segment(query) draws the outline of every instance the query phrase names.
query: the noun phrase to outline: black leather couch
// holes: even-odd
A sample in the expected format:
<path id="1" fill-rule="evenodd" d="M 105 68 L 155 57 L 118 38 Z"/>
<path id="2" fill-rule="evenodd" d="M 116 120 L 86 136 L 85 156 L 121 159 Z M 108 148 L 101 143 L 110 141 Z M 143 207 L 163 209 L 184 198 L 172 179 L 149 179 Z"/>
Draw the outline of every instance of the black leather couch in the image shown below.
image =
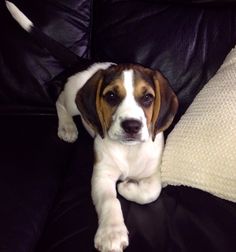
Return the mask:
<path id="1" fill-rule="evenodd" d="M 215 73 L 232 47 L 236 44 L 236 1 L 204 0 L 183 1 L 177 0 L 63 0 L 14 0 L 13 2 L 53 41 L 72 54 L 67 61 L 53 46 L 46 48 L 38 41 L 22 30 L 7 12 L 4 1 L 0 2 L 0 25 L 1 29 L 0 48 L 0 206 L 0 252 L 87 252 L 94 251 L 93 240 L 97 225 L 97 219 L 90 195 L 90 182 L 93 160 L 93 141 L 82 127 L 79 118 L 76 118 L 80 132 L 78 141 L 72 145 L 57 139 L 57 118 L 54 105 L 55 96 L 62 87 L 65 73 L 70 73 L 71 69 L 79 69 L 81 62 L 79 57 L 96 61 L 135 62 L 154 68 L 160 69 L 169 80 L 180 101 L 180 109 L 173 126 L 191 103 L 198 92 Z M 127 201 L 120 197 L 126 223 L 129 230 L 130 245 L 126 252 L 143 251 L 147 252 L 158 251 L 169 252 L 216 251 L 223 252 L 236 251 L 236 204 L 219 198 L 200 190 L 179 186 L 168 186 L 163 190 L 159 199 L 152 204 L 141 206 Z"/>

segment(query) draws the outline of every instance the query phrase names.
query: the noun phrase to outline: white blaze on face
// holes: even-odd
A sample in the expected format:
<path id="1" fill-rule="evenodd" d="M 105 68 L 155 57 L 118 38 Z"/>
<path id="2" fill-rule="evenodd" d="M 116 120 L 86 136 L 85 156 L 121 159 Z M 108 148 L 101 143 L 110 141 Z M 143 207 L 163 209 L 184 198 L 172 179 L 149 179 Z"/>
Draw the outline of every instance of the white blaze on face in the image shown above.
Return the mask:
<path id="1" fill-rule="evenodd" d="M 140 131 L 137 135 L 138 139 L 134 139 L 134 143 L 141 142 L 148 140 L 149 136 L 149 134 L 147 126 L 146 119 L 143 109 L 139 105 L 135 99 L 134 94 L 135 87 L 134 78 L 134 74 L 133 70 L 125 70 L 122 74 L 122 79 L 123 83 L 126 93 L 126 95 L 113 116 L 113 121 L 111 126 L 108 132 L 109 137 L 114 140 L 119 140 L 117 141 L 125 142 L 125 140 L 126 134 L 121 126 L 121 123 L 125 120 L 133 119 L 136 120 L 140 121 L 142 124 Z"/>

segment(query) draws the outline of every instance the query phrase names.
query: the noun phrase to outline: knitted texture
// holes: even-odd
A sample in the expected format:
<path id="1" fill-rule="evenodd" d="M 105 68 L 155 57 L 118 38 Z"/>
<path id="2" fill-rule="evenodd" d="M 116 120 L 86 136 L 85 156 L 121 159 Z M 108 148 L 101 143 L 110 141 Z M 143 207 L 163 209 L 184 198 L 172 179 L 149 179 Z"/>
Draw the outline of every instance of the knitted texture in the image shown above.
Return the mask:
<path id="1" fill-rule="evenodd" d="M 162 166 L 161 166 L 163 186 L 169 185 L 184 185 L 197 188 L 211 193 L 217 196 L 231 201 L 236 202 L 236 48 L 234 48 L 226 58 L 223 64 L 216 74 L 205 86 L 199 93 L 189 108 L 180 120 L 168 138 L 163 155 Z"/>

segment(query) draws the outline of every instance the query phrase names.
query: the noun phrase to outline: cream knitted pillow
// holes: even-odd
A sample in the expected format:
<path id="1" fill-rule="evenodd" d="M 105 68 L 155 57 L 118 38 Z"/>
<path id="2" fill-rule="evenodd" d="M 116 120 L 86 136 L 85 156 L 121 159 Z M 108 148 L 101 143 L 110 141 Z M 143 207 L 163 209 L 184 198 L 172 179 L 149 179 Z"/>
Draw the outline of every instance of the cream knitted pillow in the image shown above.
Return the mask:
<path id="1" fill-rule="evenodd" d="M 162 166 L 161 165 L 163 186 L 168 185 L 184 185 L 201 189 L 216 195 L 222 198 L 236 202 L 236 48 L 234 48 L 226 58 L 223 64 L 216 74 L 205 86 L 199 93 L 189 108 L 180 120 L 168 138 L 163 155 Z"/>

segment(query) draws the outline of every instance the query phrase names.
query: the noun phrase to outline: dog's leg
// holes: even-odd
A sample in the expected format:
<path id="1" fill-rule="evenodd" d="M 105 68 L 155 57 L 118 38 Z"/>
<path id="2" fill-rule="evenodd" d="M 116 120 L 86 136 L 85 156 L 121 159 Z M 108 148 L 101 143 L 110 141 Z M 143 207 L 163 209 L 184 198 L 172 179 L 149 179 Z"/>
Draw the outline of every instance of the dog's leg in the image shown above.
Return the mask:
<path id="1" fill-rule="evenodd" d="M 72 117 L 68 111 L 67 110 L 65 104 L 65 99 L 64 90 L 60 95 L 56 103 L 56 107 L 59 121 L 58 132 L 58 136 L 63 140 L 69 142 L 75 142 L 78 136 L 78 133 L 77 128 L 74 122 Z"/>
<path id="2" fill-rule="evenodd" d="M 124 248 L 128 246 L 128 232 L 126 227 L 124 223 L 122 211 L 120 203 L 117 198 L 116 187 L 116 182 L 119 176 L 115 171 L 112 172 L 110 168 L 106 169 L 106 167 L 97 167 L 101 165 L 97 164 L 99 165 L 95 165 L 92 180 L 92 195 L 93 201 L 97 211 L 98 217 L 99 226 L 94 239 L 96 249 L 102 252 L 122 252 Z"/>
<path id="3" fill-rule="evenodd" d="M 159 197 L 161 190 L 161 185 L 160 172 L 157 172 L 151 176 L 138 181 L 125 181 L 118 184 L 118 191 L 122 196 L 128 200 L 141 204 L 145 204 L 150 203 L 154 201 Z"/>

